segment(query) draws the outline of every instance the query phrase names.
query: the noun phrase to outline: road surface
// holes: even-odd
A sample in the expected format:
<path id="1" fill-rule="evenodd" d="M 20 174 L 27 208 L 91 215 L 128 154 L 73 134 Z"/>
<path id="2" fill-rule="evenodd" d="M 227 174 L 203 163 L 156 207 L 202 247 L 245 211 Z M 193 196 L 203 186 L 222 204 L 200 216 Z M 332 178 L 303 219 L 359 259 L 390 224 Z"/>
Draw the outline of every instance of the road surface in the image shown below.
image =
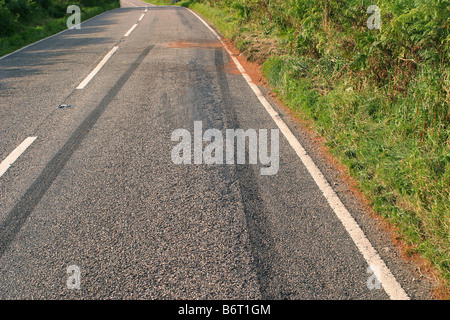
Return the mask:
<path id="1" fill-rule="evenodd" d="M 254 85 L 243 76 L 220 41 L 202 20 L 186 8 L 153 6 L 137 0 L 122 1 L 122 7 L 102 14 L 83 23 L 80 29 L 68 30 L 0 59 L 0 157 L 2 172 L 0 178 L 0 299 L 378 299 L 429 298 L 430 284 L 412 264 L 405 263 L 378 223 L 366 213 L 359 199 L 351 194 L 339 175 L 308 139 L 304 131 L 267 93 L 265 88 Z M 279 130 L 279 163 L 275 174 L 261 175 L 263 164 L 246 162 L 242 164 L 177 164 L 171 159 L 176 142 L 171 136 L 178 128 L 190 133 L 201 120 L 203 130 L 251 129 L 260 135 L 260 129 Z M 335 206 L 341 200 L 345 210 Z M 309 153 L 303 155 L 298 143 Z"/>

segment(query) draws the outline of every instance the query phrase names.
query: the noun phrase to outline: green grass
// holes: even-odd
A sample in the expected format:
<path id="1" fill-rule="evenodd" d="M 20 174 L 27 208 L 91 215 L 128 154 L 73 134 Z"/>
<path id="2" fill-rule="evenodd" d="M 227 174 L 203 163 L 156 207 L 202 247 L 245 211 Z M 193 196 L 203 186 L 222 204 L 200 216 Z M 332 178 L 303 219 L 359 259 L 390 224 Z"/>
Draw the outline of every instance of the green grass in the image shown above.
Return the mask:
<path id="1" fill-rule="evenodd" d="M 399 230 L 399 235 L 409 246 L 409 254 L 418 253 L 428 260 L 441 276 L 445 291 L 450 287 L 450 53 L 449 17 L 450 2 L 446 0 L 432 0 L 425 2 L 410 0 L 378 1 L 382 14 L 382 30 L 370 30 L 364 25 L 368 16 L 359 0 L 345 2 L 334 0 L 327 2 L 314 0 L 258 1 L 254 0 L 224 1 L 201 0 L 180 2 L 176 5 L 188 6 L 209 21 L 250 58 L 263 64 L 263 72 L 273 89 L 278 92 L 284 103 L 304 119 L 313 120 L 314 129 L 326 139 L 328 148 L 337 159 L 345 165 L 371 203 L 375 212 L 384 217 Z M 270 51 L 260 50 L 261 43 L 275 44 L 275 54 L 263 54 Z"/>
<path id="2" fill-rule="evenodd" d="M 185 6 L 199 13 L 206 19 L 209 21 L 215 21 L 214 26 L 221 32 L 224 37 L 228 38 L 232 38 L 238 25 L 238 20 L 224 12 L 203 4 L 201 3 L 192 3 L 191 1 L 179 2 L 181 6 Z"/>
<path id="3" fill-rule="evenodd" d="M 349 168 L 349 172 L 359 183 L 360 187 L 372 204 L 374 210 L 398 228 L 401 236 L 411 248 L 410 253 L 418 253 L 430 261 L 439 272 L 447 286 L 450 282 L 450 166 L 449 123 L 445 118 L 448 106 L 442 97 L 442 87 L 438 83 L 449 80 L 450 72 L 446 68 L 437 69 L 425 63 L 420 67 L 404 93 L 393 97 L 389 85 L 382 87 L 368 84 L 357 90 L 354 80 L 334 75 L 339 71 L 320 64 L 321 60 L 310 60 L 296 57 L 270 57 L 262 67 L 270 83 L 281 95 L 288 106 L 314 122 L 314 129 L 328 140 L 327 145 L 333 154 Z M 332 59 L 327 57 L 324 65 Z M 321 73 L 330 73 L 326 77 Z M 338 79 L 330 81 L 334 76 Z"/>
<path id="4" fill-rule="evenodd" d="M 14 27 L 18 29 L 8 36 L 4 36 L 0 38 L 0 57 L 23 47 L 64 30 L 68 28 L 66 24 L 67 19 L 70 15 L 60 18 L 49 17 L 41 14 L 36 16 L 32 22 L 24 23 Z M 101 6 L 95 6 L 91 7 L 81 6 L 81 21 L 84 21 L 106 11 L 120 7 L 120 1 L 114 1 L 116 2 L 107 3 Z"/>

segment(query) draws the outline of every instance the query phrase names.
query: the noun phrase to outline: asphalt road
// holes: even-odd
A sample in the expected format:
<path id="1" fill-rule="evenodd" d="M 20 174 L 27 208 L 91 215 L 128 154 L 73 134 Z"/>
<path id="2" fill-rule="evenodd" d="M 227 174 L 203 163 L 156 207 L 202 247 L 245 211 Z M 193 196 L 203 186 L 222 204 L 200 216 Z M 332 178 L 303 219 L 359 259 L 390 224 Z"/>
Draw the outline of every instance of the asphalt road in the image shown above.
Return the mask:
<path id="1" fill-rule="evenodd" d="M 156 7 L 137 0 L 122 1 L 122 8 L 105 13 L 83 23 L 80 29 L 69 30 L 0 59 L 0 161 L 4 161 L 27 137 L 37 137 L 0 178 L 0 299 L 386 299 L 391 298 L 385 288 L 370 280 L 369 263 L 295 151 L 281 133 L 279 141 L 279 171 L 272 175 L 260 175 L 261 164 L 175 164 L 170 156 L 176 143 L 170 137 L 176 129 L 194 130 L 194 121 L 201 121 L 204 129 L 253 129 L 279 129 L 241 74 L 229 66 L 234 63 L 214 34 L 189 10 L 179 7 Z M 268 99 L 314 161 L 408 297 L 426 299 L 430 297 L 431 282 L 413 264 L 405 262 L 378 223 L 368 216 L 358 198 L 352 195 L 338 173 L 308 138 L 303 129 L 266 95 Z M 116 45 L 116 51 L 83 89 L 76 89 Z M 80 272 L 78 289 L 69 288 L 67 281 L 75 274 L 66 272 L 69 266 L 76 266 Z M 61 104 L 70 104 L 70 108 L 57 108 Z"/>

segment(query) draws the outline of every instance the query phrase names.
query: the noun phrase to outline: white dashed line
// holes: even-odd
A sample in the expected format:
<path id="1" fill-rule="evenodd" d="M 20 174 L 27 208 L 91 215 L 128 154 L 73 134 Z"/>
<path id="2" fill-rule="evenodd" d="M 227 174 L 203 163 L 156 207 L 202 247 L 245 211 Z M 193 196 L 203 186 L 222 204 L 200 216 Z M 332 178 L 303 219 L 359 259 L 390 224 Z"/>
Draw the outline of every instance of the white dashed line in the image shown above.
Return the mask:
<path id="1" fill-rule="evenodd" d="M 131 33 L 137 26 L 137 24 L 136 24 L 134 25 L 130 28 L 130 29 L 124 36 L 124 37 L 128 37 Z"/>
<path id="2" fill-rule="evenodd" d="M 103 66 L 117 50 L 118 48 L 118 46 L 114 46 L 108 53 L 95 68 L 79 85 L 76 89 L 84 89 L 84 88 L 92 79 L 98 72 Z"/>
<path id="3" fill-rule="evenodd" d="M 18 158 L 35 140 L 38 137 L 28 137 L 0 163 L 0 178 L 9 168 Z"/>
<path id="4" fill-rule="evenodd" d="M 123 1 L 135 7 L 139 7 L 138 6 L 130 2 L 126 1 Z"/>
<path id="5" fill-rule="evenodd" d="M 117 50 L 119 48 L 118 46 L 114 46 L 110 51 L 102 60 L 96 67 L 79 85 L 76 89 L 84 89 L 86 86 L 98 72 L 103 66 Z M 124 36 L 124 37 L 128 37 L 137 26 L 137 23 L 130 28 Z M 143 13 L 140 17 L 138 21 L 138 22 L 142 20 L 145 15 L 145 13 Z"/>

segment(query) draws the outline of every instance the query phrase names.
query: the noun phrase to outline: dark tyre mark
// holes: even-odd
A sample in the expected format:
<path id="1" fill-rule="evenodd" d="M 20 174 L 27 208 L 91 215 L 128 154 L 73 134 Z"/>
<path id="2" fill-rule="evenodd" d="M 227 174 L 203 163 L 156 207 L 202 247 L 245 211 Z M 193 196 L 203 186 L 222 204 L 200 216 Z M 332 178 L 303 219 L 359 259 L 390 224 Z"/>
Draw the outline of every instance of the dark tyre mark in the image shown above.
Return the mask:
<path id="1" fill-rule="evenodd" d="M 252 254 L 254 261 L 260 287 L 260 291 L 263 299 L 283 299 L 283 278 L 275 274 L 275 263 L 280 259 L 278 254 L 275 249 L 274 241 L 271 232 L 270 224 L 267 218 L 267 211 L 259 194 L 259 189 L 254 170 L 247 164 L 235 166 L 235 173 L 238 179 L 245 214 Z M 223 109 L 223 114 L 225 118 L 227 128 L 240 128 L 239 122 L 235 113 L 227 78 L 225 73 L 224 52 L 222 49 L 215 49 L 215 56 L 216 72 L 218 79 L 219 87 L 221 94 Z M 248 153 L 246 156 L 248 160 Z"/>
<path id="2" fill-rule="evenodd" d="M 95 108 L 78 127 L 73 134 L 64 145 L 50 161 L 43 170 L 39 176 L 33 183 L 10 212 L 0 226 L 0 258 L 1 258 L 18 233 L 29 216 L 33 211 L 52 184 L 79 146 L 108 106 L 151 50 L 153 46 L 152 44 L 145 49 L 132 64 L 128 70 L 124 73 Z"/>

